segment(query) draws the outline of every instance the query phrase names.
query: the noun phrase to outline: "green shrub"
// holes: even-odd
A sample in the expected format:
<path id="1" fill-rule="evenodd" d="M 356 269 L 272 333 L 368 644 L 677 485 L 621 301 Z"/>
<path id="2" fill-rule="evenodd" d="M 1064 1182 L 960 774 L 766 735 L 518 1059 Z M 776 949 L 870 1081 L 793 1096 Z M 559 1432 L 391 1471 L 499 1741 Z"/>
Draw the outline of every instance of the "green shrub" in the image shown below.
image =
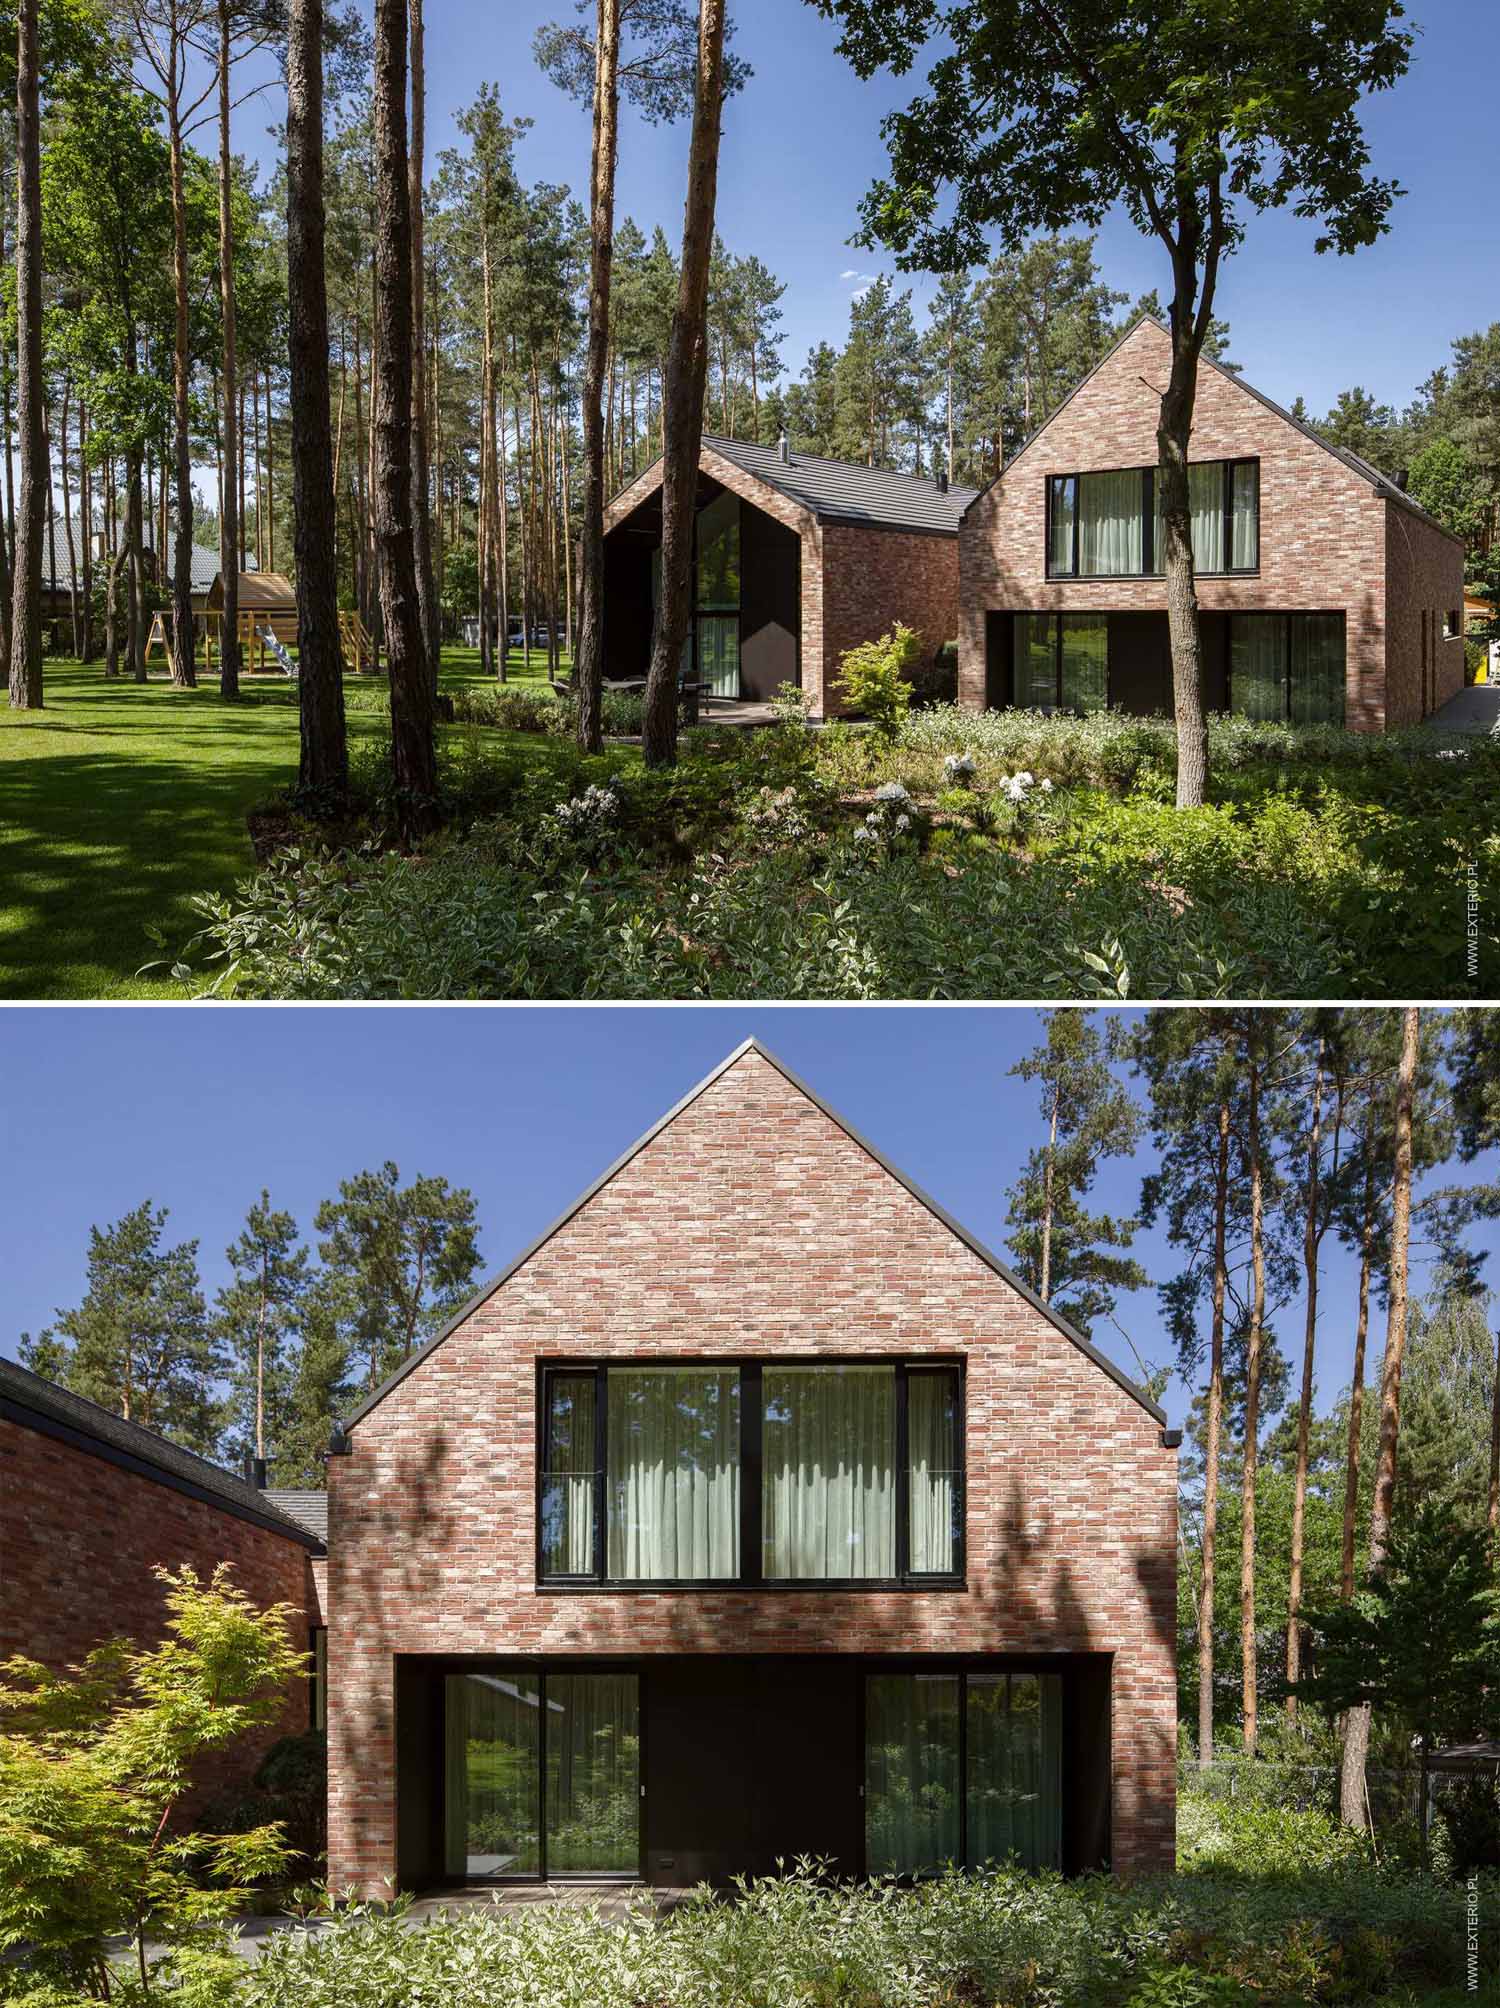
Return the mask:
<path id="1" fill-rule="evenodd" d="M 899 735 L 911 703 L 912 688 L 907 675 L 920 656 L 921 644 L 914 631 L 899 622 L 887 635 L 846 651 L 841 658 L 838 685 L 849 708 L 869 721 L 883 738 L 894 741 Z"/>

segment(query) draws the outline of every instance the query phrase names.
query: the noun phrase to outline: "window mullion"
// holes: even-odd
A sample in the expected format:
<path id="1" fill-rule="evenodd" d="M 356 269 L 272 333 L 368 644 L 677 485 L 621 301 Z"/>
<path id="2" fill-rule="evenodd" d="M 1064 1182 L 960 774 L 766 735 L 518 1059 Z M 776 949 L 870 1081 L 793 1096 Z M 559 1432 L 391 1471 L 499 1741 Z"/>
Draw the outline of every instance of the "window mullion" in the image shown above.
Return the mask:
<path id="1" fill-rule="evenodd" d="M 1081 509 L 1081 476 L 1076 474 L 1071 477 L 1073 513 L 1072 530 L 1072 575 L 1075 579 L 1079 576 L 1081 548 L 1080 537 Z"/>
<path id="2" fill-rule="evenodd" d="M 593 1557 L 595 1579 L 603 1582 L 606 1573 L 607 1541 L 606 1519 L 607 1511 L 607 1429 L 608 1369 L 601 1365 L 596 1369 L 595 1410 L 594 1550 Z"/>
<path id="3" fill-rule="evenodd" d="M 740 1583 L 754 1586 L 762 1583 L 763 1526 L 762 1503 L 763 1439 L 763 1384 L 761 1363 L 748 1361 L 741 1369 L 740 1420 Z"/>
<path id="4" fill-rule="evenodd" d="M 898 1363 L 895 1372 L 896 1469 L 895 1474 L 895 1565 L 898 1580 L 905 1581 L 910 1573 L 910 1520 L 908 1370 L 904 1363 Z"/>

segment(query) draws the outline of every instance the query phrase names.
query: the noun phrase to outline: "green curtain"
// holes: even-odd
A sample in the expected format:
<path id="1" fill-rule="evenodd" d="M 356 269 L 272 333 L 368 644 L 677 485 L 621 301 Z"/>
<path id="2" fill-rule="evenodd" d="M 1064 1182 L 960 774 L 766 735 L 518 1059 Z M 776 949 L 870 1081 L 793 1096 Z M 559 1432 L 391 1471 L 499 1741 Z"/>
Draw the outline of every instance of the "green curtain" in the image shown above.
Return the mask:
<path id="1" fill-rule="evenodd" d="M 872 1873 L 914 1874 L 957 1859 L 960 1849 L 959 1802 L 959 1680 L 956 1675 L 870 1675 L 866 1683 L 866 1762 L 865 1793 L 867 1866 Z"/>
<path id="2" fill-rule="evenodd" d="M 1063 614 L 1058 617 L 1061 623 L 1061 700 L 1063 705 L 1087 713 L 1105 709 L 1107 704 L 1108 618 L 1106 614 Z"/>
<path id="3" fill-rule="evenodd" d="M 1079 576 L 1138 576 L 1144 568 L 1143 518 L 1143 480 L 1140 468 L 1084 475 L 1079 478 Z"/>
<path id="4" fill-rule="evenodd" d="M 1053 708 L 1058 703 L 1055 617 L 1049 614 L 1022 614 L 1014 616 L 1014 693 L 1017 706 L 1030 709 Z"/>
<path id="5" fill-rule="evenodd" d="M 947 1573 L 956 1567 L 955 1501 L 958 1458 L 958 1378 L 955 1373 L 914 1371 L 908 1374 L 908 1440 L 910 1513 L 909 1558 L 911 1570 L 918 1573 Z"/>
<path id="6" fill-rule="evenodd" d="M 591 1574 L 593 1569 L 596 1432 L 596 1383 L 593 1375 L 553 1375 L 548 1384 L 548 1421 L 547 1476 L 542 1509 L 543 1573 L 549 1575 Z"/>
<path id="7" fill-rule="evenodd" d="M 763 1568 L 767 1579 L 889 1578 L 895 1574 L 895 1368 L 830 1366 L 763 1370 L 764 1409 L 762 1476 Z"/>
<path id="8" fill-rule="evenodd" d="M 1279 614 L 1235 614 L 1231 617 L 1230 684 L 1232 710 L 1256 720 L 1283 720 L 1286 716 L 1286 616 Z"/>
<path id="9" fill-rule="evenodd" d="M 1343 724 L 1345 712 L 1345 638 L 1343 614 L 1300 614 L 1290 616 L 1289 706 L 1292 722 Z"/>
<path id="10" fill-rule="evenodd" d="M 631 1673 L 548 1675 L 546 1682 L 547 1718 L 547 1875 L 632 1875 L 638 1872 L 640 1847 L 638 1679 Z"/>
<path id="11" fill-rule="evenodd" d="M 1058 1676 L 1027 1673 L 969 1674 L 966 1684 L 968 1863 L 976 1868 L 1014 1856 L 1027 1867 L 1058 1867 L 1061 1859 L 1061 1681 Z"/>
<path id="12" fill-rule="evenodd" d="M 448 1875 L 462 1877 L 533 1874 L 540 1872 L 539 1683 L 535 1675 L 515 1673 L 448 1676 L 445 1681 L 445 1865 Z"/>
<path id="13" fill-rule="evenodd" d="M 611 1370 L 608 1375 L 608 1575 L 615 1580 L 688 1580 L 734 1578 L 739 1574 L 740 1456 L 739 1374 L 735 1369 L 679 1368 Z"/>

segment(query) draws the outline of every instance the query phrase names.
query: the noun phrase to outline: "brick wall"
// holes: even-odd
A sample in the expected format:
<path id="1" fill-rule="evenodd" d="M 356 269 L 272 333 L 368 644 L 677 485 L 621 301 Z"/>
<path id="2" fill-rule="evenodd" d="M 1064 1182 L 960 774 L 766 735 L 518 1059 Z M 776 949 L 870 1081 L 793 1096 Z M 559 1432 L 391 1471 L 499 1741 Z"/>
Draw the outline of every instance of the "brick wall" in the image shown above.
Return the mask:
<path id="1" fill-rule="evenodd" d="M 841 655 L 852 645 L 879 637 L 900 621 L 917 630 L 929 655 L 959 632 L 959 541 L 953 536 L 820 521 L 811 511 L 761 482 L 706 445 L 699 464 L 706 475 L 797 534 L 801 544 L 799 658 L 802 684 L 814 716 L 836 715 L 843 708 L 836 689 Z M 604 517 L 606 536 L 661 487 L 661 466 L 657 462 L 614 499 Z"/>
<path id="2" fill-rule="evenodd" d="M 1204 611 L 1270 610 L 1344 611 L 1346 620 L 1346 722 L 1354 729 L 1380 730 L 1386 719 L 1387 618 L 1406 606 L 1387 606 L 1388 516 L 1416 534 L 1429 562 L 1445 573 L 1444 550 L 1460 560 L 1459 548 L 1399 505 L 1388 504 L 1370 483 L 1270 409 L 1227 374 L 1206 364 L 1200 373 L 1190 453 L 1193 460 L 1255 456 L 1260 458 L 1260 569 L 1257 576 L 1199 579 L 1199 602 Z M 978 709 L 985 703 L 985 611 L 1165 610 L 1165 581 L 1048 581 L 1045 571 L 1045 476 L 1156 463 L 1159 398 L 1170 365 L 1170 337 L 1149 321 L 1138 326 L 1006 471 L 970 508 L 961 533 L 960 702 Z M 1393 648 L 1397 675 L 1405 686 L 1407 651 L 1404 627 Z"/>
<path id="3" fill-rule="evenodd" d="M 1113 1653 L 1113 1847 L 1116 1866 L 1130 1871 L 1169 1865 L 1174 1833 L 1175 1458 L 1150 1415 L 754 1050 L 723 1072 L 353 1430 L 351 1455 L 330 1458 L 330 1877 L 372 1891 L 395 1873 L 394 1653 L 704 1653 L 1075 1650 Z M 776 1353 L 778 1348 L 813 1354 L 948 1352 L 967 1358 L 968 1582 L 966 1593 L 760 1591 L 552 1594 L 535 1585 L 536 1362 L 551 1357 Z"/>
<path id="4" fill-rule="evenodd" d="M 1461 546 L 1409 510 L 1394 506 L 1388 509 L 1386 544 L 1387 611 L 1387 725 L 1417 723 L 1464 687 L 1463 632 L 1463 554 Z M 1449 612 L 1461 614 L 1453 637 L 1445 640 L 1443 630 Z"/>
<path id="5" fill-rule="evenodd" d="M 299 1650 L 306 1650 L 310 1592 L 307 1550 L 290 1539 L 6 1418 L 0 1418 L 0 1658 L 19 1653 L 59 1670 L 76 1663 L 103 1640 L 123 1633 L 145 1647 L 161 1638 L 167 1610 L 153 1568 L 191 1566 L 205 1579 L 220 1561 L 232 1564 L 237 1585 L 259 1606 L 288 1602 L 295 1610 L 291 1633 Z M 250 1776 L 268 1743 L 308 1726 L 306 1686 L 297 1681 L 276 1724 L 200 1770 L 200 1782 L 207 1791 Z"/>
<path id="6" fill-rule="evenodd" d="M 959 553 L 957 537 L 938 534 L 829 523 L 822 525 L 824 579 L 822 703 L 815 707 L 821 714 L 836 715 L 844 709 L 838 686 L 842 653 L 850 647 L 879 637 L 901 622 L 918 632 L 926 658 L 959 633 Z"/>

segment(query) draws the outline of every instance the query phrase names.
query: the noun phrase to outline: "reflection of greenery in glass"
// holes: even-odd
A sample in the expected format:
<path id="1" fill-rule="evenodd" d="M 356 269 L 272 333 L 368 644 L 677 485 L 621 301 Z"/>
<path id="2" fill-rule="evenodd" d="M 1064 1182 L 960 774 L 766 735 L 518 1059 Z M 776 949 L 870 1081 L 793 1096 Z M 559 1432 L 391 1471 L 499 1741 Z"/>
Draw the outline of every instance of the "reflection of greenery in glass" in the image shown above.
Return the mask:
<path id="1" fill-rule="evenodd" d="M 595 1383 L 593 1375 L 555 1375 L 549 1380 L 547 1478 L 542 1504 L 543 1571 L 549 1575 L 590 1573 L 593 1569 L 594 1480 L 595 1472 Z"/>
<path id="2" fill-rule="evenodd" d="M 535 1675 L 449 1676 L 446 1681 L 446 1864 L 449 1875 L 536 1873 L 540 1867 L 538 1758 L 539 1688 Z"/>
<path id="3" fill-rule="evenodd" d="M 866 1832 L 868 1868 L 874 1873 L 911 1873 L 956 1859 L 959 1852 L 958 1677 L 895 1674 L 870 1676 L 866 1689 Z"/>
<path id="4" fill-rule="evenodd" d="M 1102 709 L 1107 705 L 1107 616 L 1102 614 L 1067 614 L 1061 616 L 1062 704 L 1086 713 Z"/>
<path id="5" fill-rule="evenodd" d="M 547 1852 L 549 1873 L 634 1874 L 639 1865 L 639 1773 L 638 1684 L 635 1675 L 550 1676 L 547 1685 Z"/>
<path id="6" fill-rule="evenodd" d="M 697 607 L 701 611 L 737 612 L 740 605 L 740 505 L 738 496 L 726 491 L 698 513 Z"/>
<path id="7" fill-rule="evenodd" d="M 1056 705 L 1057 700 L 1057 672 L 1054 618 L 1050 615 L 1016 615 L 1015 620 L 1015 694 L 1017 704 L 1025 709 Z"/>

